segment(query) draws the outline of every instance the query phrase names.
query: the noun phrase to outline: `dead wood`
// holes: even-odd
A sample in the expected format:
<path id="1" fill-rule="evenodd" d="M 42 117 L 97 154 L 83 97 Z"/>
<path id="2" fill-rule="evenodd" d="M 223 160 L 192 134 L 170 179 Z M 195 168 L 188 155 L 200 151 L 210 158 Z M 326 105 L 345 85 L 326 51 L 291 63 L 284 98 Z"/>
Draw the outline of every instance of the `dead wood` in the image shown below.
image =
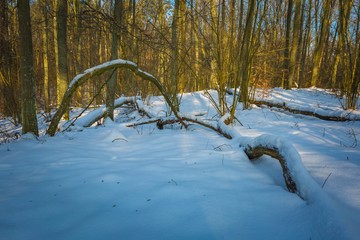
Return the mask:
<path id="1" fill-rule="evenodd" d="M 285 102 L 281 104 L 277 103 L 273 103 L 265 101 L 253 100 L 252 99 L 251 103 L 256 105 L 260 107 L 261 105 L 265 105 L 269 107 L 273 107 L 285 110 L 292 113 L 296 114 L 300 114 L 304 115 L 311 116 L 324 120 L 331 121 L 338 121 L 340 122 L 348 121 L 352 120 L 346 117 L 338 116 L 327 116 L 319 114 L 314 112 L 302 110 L 293 109 L 287 106 Z"/>
<path id="2" fill-rule="evenodd" d="M 283 174 L 284 179 L 288 190 L 293 193 L 297 193 L 297 189 L 296 184 L 293 179 L 287 165 L 287 161 L 285 157 L 280 154 L 279 149 L 275 148 L 266 147 L 259 145 L 261 146 L 251 147 L 245 148 L 245 152 L 251 161 L 259 158 L 264 155 L 267 155 L 272 157 L 278 160 L 282 168 Z"/>
<path id="3" fill-rule="evenodd" d="M 150 119 L 150 120 L 137 123 L 133 123 L 125 126 L 129 127 L 133 127 L 147 124 L 151 124 L 156 123 L 158 129 L 164 129 L 164 126 L 177 123 L 181 123 L 186 125 L 187 127 L 188 125 L 186 122 L 194 123 L 213 130 L 217 132 L 221 135 L 228 139 L 232 139 L 232 137 L 221 129 L 218 124 L 214 125 L 207 121 L 190 116 L 182 116 L 180 113 L 178 118 L 170 117 L 164 118 Z"/>
<path id="4" fill-rule="evenodd" d="M 102 112 L 97 115 L 84 125 L 82 126 L 85 127 L 89 127 L 99 120 L 105 117 L 106 117 L 107 113 L 107 108 L 105 107 Z M 134 97 L 129 97 L 124 100 L 114 104 L 114 109 L 119 108 L 124 105 L 127 104 L 134 104 L 135 102 Z M 94 111 L 96 111 L 95 109 Z"/>

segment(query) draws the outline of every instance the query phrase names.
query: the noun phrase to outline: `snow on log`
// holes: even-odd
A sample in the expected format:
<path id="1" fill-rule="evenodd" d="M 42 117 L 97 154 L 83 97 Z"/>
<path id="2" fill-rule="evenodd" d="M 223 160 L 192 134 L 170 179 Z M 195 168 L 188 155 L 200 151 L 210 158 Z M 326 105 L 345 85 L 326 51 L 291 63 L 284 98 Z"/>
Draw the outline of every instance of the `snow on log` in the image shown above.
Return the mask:
<path id="1" fill-rule="evenodd" d="M 278 160 L 282 168 L 284 180 L 287 187 L 289 191 L 295 193 L 297 192 L 297 188 L 295 183 L 293 180 L 289 170 L 286 158 L 282 155 L 281 154 L 279 149 L 274 146 L 267 146 L 257 145 L 259 146 L 245 148 L 244 151 L 251 161 L 252 160 L 260 158 L 263 155 L 267 155 L 272 157 Z"/>
<path id="2" fill-rule="evenodd" d="M 102 118 L 106 116 L 107 110 L 106 106 L 102 106 L 102 107 L 96 109 L 90 112 L 83 117 L 80 118 L 74 122 L 75 125 L 83 127 L 89 127 L 94 123 Z M 125 104 L 134 103 L 135 103 L 135 97 L 121 97 L 115 100 L 114 108 L 118 108 Z"/>
<path id="3" fill-rule="evenodd" d="M 300 114 L 304 115 L 311 116 L 324 120 L 331 121 L 341 121 L 339 122 L 348 121 L 358 121 L 360 120 L 360 116 L 357 112 L 345 111 L 346 110 L 341 111 L 337 111 L 331 110 L 332 115 L 328 115 L 329 111 L 314 110 L 308 109 L 307 108 L 301 109 L 295 108 L 292 106 L 287 105 L 285 102 L 282 103 L 266 101 L 262 100 L 254 100 L 250 102 L 255 105 L 260 106 L 265 105 L 272 108 L 278 108 L 296 114 Z"/>
<path id="4" fill-rule="evenodd" d="M 221 118 L 218 125 L 221 132 L 226 134 L 239 143 L 239 147 L 242 148 L 251 161 L 265 154 L 270 156 L 278 160 L 282 168 L 284 180 L 289 191 L 297 194 L 301 198 L 305 200 L 311 201 L 323 192 L 319 185 L 315 181 L 304 167 L 301 160 L 301 156 L 292 144 L 280 137 L 266 134 L 253 138 L 245 137 L 224 123 L 228 116 L 227 114 Z"/>

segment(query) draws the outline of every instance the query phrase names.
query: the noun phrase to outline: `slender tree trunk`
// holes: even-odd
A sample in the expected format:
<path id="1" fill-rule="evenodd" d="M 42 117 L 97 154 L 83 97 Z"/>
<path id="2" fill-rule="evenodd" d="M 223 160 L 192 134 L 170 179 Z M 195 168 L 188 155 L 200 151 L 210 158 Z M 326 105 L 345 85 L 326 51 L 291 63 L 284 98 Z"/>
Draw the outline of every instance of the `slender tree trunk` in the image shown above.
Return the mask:
<path id="1" fill-rule="evenodd" d="M 46 113 L 50 113 L 50 103 L 49 98 L 50 100 L 49 89 L 49 56 L 48 58 L 49 52 L 49 46 L 48 38 L 49 40 L 48 33 L 49 24 L 48 13 L 48 6 L 46 0 L 42 0 L 43 7 L 42 5 L 43 13 L 43 24 L 42 29 L 43 27 L 43 34 L 42 32 L 43 38 L 43 61 L 44 81 L 43 93 L 44 95 L 44 108 Z"/>
<path id="2" fill-rule="evenodd" d="M 293 82 L 297 82 L 296 77 L 297 62 L 299 38 L 300 38 L 301 18 L 301 0 L 295 0 L 295 12 L 293 26 L 293 33 L 292 46 L 290 52 L 290 64 L 289 69 L 288 88 L 294 87 L 293 86 Z"/>
<path id="3" fill-rule="evenodd" d="M 179 41 L 178 32 L 179 14 L 180 0 L 175 0 L 175 6 L 173 16 L 172 24 L 171 51 L 171 85 L 170 90 L 171 88 L 172 101 L 173 105 L 179 107 L 178 99 L 177 96 L 178 92 L 179 76 Z"/>
<path id="4" fill-rule="evenodd" d="M 36 112 L 36 107 L 35 98 L 36 100 L 35 91 L 34 71 L 33 62 L 33 53 L 32 36 L 31 27 L 30 8 L 28 0 L 18 0 L 18 12 L 19 34 L 19 44 L 20 66 L 21 94 L 21 104 L 22 126 L 22 130 L 23 134 L 30 132 L 38 136 L 38 128 Z"/>
<path id="5" fill-rule="evenodd" d="M 112 35 L 111 56 L 111 60 L 114 60 L 118 58 L 118 50 L 120 34 L 120 30 L 122 26 L 122 22 L 121 20 L 122 18 L 123 4 L 122 0 L 115 0 L 114 7 L 114 11 L 113 16 L 114 14 L 115 27 L 114 25 Z M 112 120 L 114 120 L 114 115 L 115 93 L 117 75 L 117 72 L 115 71 L 112 75 L 110 79 L 107 84 L 106 98 L 107 116 Z"/>
<path id="6" fill-rule="evenodd" d="M 312 75 L 311 80 L 311 86 L 315 87 L 317 84 L 319 77 L 319 75 L 320 67 L 322 63 L 322 59 L 324 51 L 325 44 L 326 38 L 328 34 L 330 23 L 331 9 L 333 4 L 333 0 L 328 0 L 324 1 L 325 4 L 323 8 L 323 13 L 321 18 L 321 22 L 320 31 L 318 34 L 318 40 L 316 44 L 313 61 Z"/>
<path id="7" fill-rule="evenodd" d="M 68 85 L 68 80 L 67 73 L 68 75 L 67 54 L 67 1 L 69 0 L 58 0 L 57 19 L 57 40 L 58 54 L 57 52 L 59 74 L 57 80 L 57 94 L 58 104 L 60 104 Z M 65 114 L 65 119 L 69 119 L 69 113 Z"/>
<path id="8" fill-rule="evenodd" d="M 194 88 L 192 88 L 196 91 L 200 90 L 199 85 L 200 87 L 200 83 L 199 79 L 200 79 L 199 73 L 200 75 L 199 62 L 199 54 L 200 50 L 199 43 L 198 28 L 197 30 L 196 24 L 199 24 L 199 18 L 197 13 L 198 9 L 198 1 L 194 0 L 191 0 L 191 5 L 190 3 L 191 9 L 192 20 L 191 23 L 191 32 L 192 34 L 191 41 L 193 44 L 193 49 L 194 69 L 194 75 L 195 73 L 194 82 Z"/>
<path id="9" fill-rule="evenodd" d="M 0 105 L 1 103 L 0 110 L 8 116 L 11 116 L 16 124 L 17 124 L 21 117 L 18 101 L 17 93 L 18 91 L 17 82 L 17 78 L 12 78 L 12 68 L 17 68 L 15 64 L 14 57 L 13 58 L 14 53 L 10 42 L 9 17 L 8 18 L 9 11 L 6 5 L 6 1 L 0 1 Z"/>
<path id="10" fill-rule="evenodd" d="M 248 91 L 250 76 L 250 68 L 251 64 L 250 59 L 251 44 L 251 40 L 253 32 L 253 23 L 255 18 L 256 0 L 251 0 L 249 4 L 249 7 L 246 22 L 245 29 L 242 46 L 240 56 L 240 60 L 239 64 L 241 80 L 241 92 L 240 94 L 241 100 L 243 104 L 243 108 L 246 109 L 249 107 Z"/>
<path id="11" fill-rule="evenodd" d="M 290 59 L 289 55 L 290 49 L 290 40 L 291 26 L 292 16 L 293 0 L 288 0 L 287 16 L 286 21 L 286 32 L 284 56 L 284 88 L 286 89 L 290 89 L 291 87 L 289 72 L 290 66 Z"/>
<path id="12" fill-rule="evenodd" d="M 331 78 L 331 84 L 332 88 L 336 88 L 337 82 L 337 78 L 338 66 L 340 62 L 341 55 L 340 53 L 340 49 L 342 49 L 342 40 L 339 39 L 342 37 L 339 37 L 336 45 L 335 54 L 335 59 L 333 65 L 332 73 Z M 342 34 L 338 32 L 337 34 L 340 35 Z"/>
<path id="13" fill-rule="evenodd" d="M 250 66 L 251 66 L 252 57 L 250 56 L 252 45 L 253 30 L 255 17 L 256 4 L 257 0 L 251 0 L 249 2 L 245 26 L 245 29 L 242 41 L 242 43 L 238 42 L 238 46 L 241 46 L 240 53 L 237 63 L 237 69 L 235 79 L 235 85 L 234 89 L 237 89 L 239 85 L 241 85 L 240 89 L 240 93 L 237 98 L 235 93 L 233 99 L 232 107 L 230 111 L 230 117 L 228 123 L 231 123 L 235 117 L 235 114 L 237 102 L 241 100 L 243 105 L 243 109 L 247 109 L 249 106 L 249 95 L 248 91 L 249 83 L 251 72 Z M 241 34 L 240 30 L 241 26 L 239 24 L 238 41 L 240 38 L 239 34 Z"/>
<path id="14" fill-rule="evenodd" d="M 343 73 L 342 71 L 343 77 L 344 89 L 346 93 L 346 97 L 347 101 L 346 106 L 347 109 L 355 109 L 357 104 L 357 98 L 354 97 L 358 95 L 358 83 L 354 77 L 354 73 L 359 71 L 354 71 L 358 65 L 353 63 L 352 54 L 350 47 L 349 49 L 348 40 L 349 25 L 350 15 L 354 0 L 340 0 L 339 2 L 340 12 L 339 17 L 340 15 L 339 23 L 340 21 L 339 33 L 340 31 L 339 38 L 342 42 L 342 48 L 338 50 L 340 50 L 341 58 L 341 64 L 343 67 Z M 357 57 L 357 53 L 355 52 L 355 62 Z M 357 47 L 356 44 L 354 48 L 356 52 Z M 342 37 L 340 39 L 340 33 Z"/>
<path id="15" fill-rule="evenodd" d="M 307 15 L 304 40 L 303 39 L 302 49 L 300 55 L 300 70 L 298 84 L 299 87 L 303 87 L 305 81 L 306 65 L 306 61 L 308 50 L 308 45 L 310 44 L 310 40 L 311 18 L 312 4 L 312 0 L 309 0 L 308 5 L 309 7 Z"/>

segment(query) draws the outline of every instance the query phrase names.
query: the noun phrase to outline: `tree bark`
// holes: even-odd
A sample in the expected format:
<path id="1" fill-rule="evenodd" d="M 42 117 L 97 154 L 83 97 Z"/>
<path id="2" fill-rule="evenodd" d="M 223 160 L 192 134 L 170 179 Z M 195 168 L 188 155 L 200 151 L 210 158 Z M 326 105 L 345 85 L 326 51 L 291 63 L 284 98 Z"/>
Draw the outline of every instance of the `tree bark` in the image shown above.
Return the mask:
<path id="1" fill-rule="evenodd" d="M 238 47 L 241 43 L 240 53 L 237 63 L 237 68 L 238 68 L 235 79 L 235 84 L 234 89 L 237 89 L 241 84 L 240 94 L 238 99 L 234 93 L 232 108 L 230 114 L 229 122 L 232 122 L 235 117 L 236 105 L 239 99 L 243 103 L 243 109 L 247 109 L 249 106 L 249 96 L 248 91 L 251 69 L 250 70 L 251 63 L 251 59 L 250 55 L 252 44 L 253 27 L 255 18 L 256 0 L 251 0 L 249 3 L 244 33 L 242 43 L 238 42 Z M 240 30 L 241 26 L 238 26 L 239 28 L 238 34 L 240 34 Z M 239 35 L 238 38 L 239 41 Z"/>
<path id="2" fill-rule="evenodd" d="M 44 76 L 43 74 L 44 80 L 43 92 L 44 98 L 44 109 L 46 113 L 50 113 L 50 108 L 49 81 L 49 56 L 48 58 L 49 53 L 48 38 L 49 40 L 48 33 L 49 22 L 48 17 L 48 8 L 46 0 L 42 0 L 43 20 L 42 28 L 43 32 L 42 34 L 43 38 L 43 66 Z"/>
<path id="3" fill-rule="evenodd" d="M 60 104 L 61 100 L 64 95 L 66 88 L 68 84 L 68 80 L 67 73 L 68 75 L 67 54 L 67 1 L 69 0 L 58 0 L 57 19 L 57 38 L 58 54 L 57 52 L 59 74 L 57 81 L 57 94 L 58 104 Z M 65 113 L 65 119 L 69 120 L 69 113 Z"/>
<path id="4" fill-rule="evenodd" d="M 312 87 L 316 87 L 317 83 L 318 83 L 320 67 L 321 67 L 325 44 L 326 39 L 329 29 L 330 25 L 330 21 L 331 11 L 333 3 L 333 0 L 326 0 L 323 9 L 323 13 L 321 18 L 321 22 L 320 31 L 318 34 L 318 41 L 317 41 L 314 53 L 313 64 L 312 70 L 311 85 Z"/>
<path id="5" fill-rule="evenodd" d="M 292 89 L 294 81 L 295 82 L 297 82 L 296 77 L 298 61 L 297 57 L 298 55 L 298 48 L 300 35 L 301 21 L 301 0 L 295 0 L 295 11 L 293 25 L 293 35 L 292 44 L 290 52 L 289 71 L 288 85 L 287 87 Z"/>
<path id="6" fill-rule="evenodd" d="M 170 68 L 171 74 L 171 85 L 170 89 L 172 101 L 173 105 L 177 106 L 177 110 L 179 106 L 177 94 L 178 94 L 179 76 L 179 35 L 178 31 L 179 27 L 178 28 L 179 22 L 179 15 L 180 1 L 183 1 L 181 0 L 175 0 L 175 5 L 174 9 L 173 16 L 171 31 L 171 59 L 170 64 L 171 64 Z"/>
<path id="7" fill-rule="evenodd" d="M 118 49 L 120 37 L 120 32 L 122 25 L 122 21 L 121 21 L 123 13 L 122 12 L 123 8 L 123 4 L 122 0 L 115 0 L 114 9 L 114 25 L 112 35 L 111 56 L 111 60 L 114 60 L 118 58 Z M 115 92 L 116 86 L 117 72 L 115 72 L 111 77 L 106 86 L 107 89 L 106 94 L 106 104 L 107 116 L 112 120 L 114 120 L 114 112 Z"/>
<path id="8" fill-rule="evenodd" d="M 259 145 L 257 146 L 252 148 L 250 147 L 245 149 L 245 152 L 251 161 L 259 158 L 264 155 L 267 155 L 272 157 L 278 160 L 282 168 L 283 176 L 286 185 L 289 191 L 293 193 L 297 193 L 297 187 L 295 182 L 292 177 L 292 175 L 287 165 L 287 161 L 285 157 L 281 155 L 279 149 L 267 147 Z"/>
<path id="9" fill-rule="evenodd" d="M 307 12 L 306 26 L 304 32 L 305 32 L 300 56 L 300 67 L 299 71 L 300 71 L 299 75 L 298 84 L 299 87 L 303 87 L 305 81 L 306 65 L 306 61 L 308 50 L 308 46 L 310 45 L 311 33 L 310 35 L 311 23 L 311 18 L 312 4 L 312 0 L 309 0 L 308 4 L 309 8 Z"/>
<path id="10" fill-rule="evenodd" d="M 289 55 L 290 49 L 290 40 L 291 26 L 292 16 L 293 0 L 288 0 L 287 16 L 286 21 L 286 35 L 285 39 L 286 43 L 285 42 L 284 59 L 284 87 L 285 89 L 289 89 L 291 88 L 290 77 L 289 71 L 290 69 L 290 59 Z"/>
<path id="11" fill-rule="evenodd" d="M 20 66 L 21 95 L 21 105 L 22 127 L 22 133 L 24 134 L 29 132 L 34 134 L 38 136 L 38 126 L 36 113 L 35 92 L 34 70 L 33 63 L 33 53 L 32 36 L 31 27 L 30 8 L 28 0 L 18 0 L 18 12 L 19 34 L 19 44 Z"/>

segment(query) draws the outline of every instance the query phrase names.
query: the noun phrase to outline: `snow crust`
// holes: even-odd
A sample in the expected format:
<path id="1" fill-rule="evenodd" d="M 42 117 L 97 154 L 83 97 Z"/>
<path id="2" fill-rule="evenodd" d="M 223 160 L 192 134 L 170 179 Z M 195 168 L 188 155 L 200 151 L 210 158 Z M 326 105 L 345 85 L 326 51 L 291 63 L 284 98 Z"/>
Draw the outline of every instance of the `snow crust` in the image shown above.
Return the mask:
<path id="1" fill-rule="evenodd" d="M 147 120 L 136 112 L 120 109 L 116 111 L 116 123 L 106 119 L 103 126 L 84 128 L 82 132 L 73 131 L 60 133 L 53 137 L 42 136 L 38 138 L 25 137 L 19 141 L 0 145 L 0 237 L 4 239 L 235 239 L 358 239 L 360 222 L 360 150 L 356 142 L 360 132 L 360 122 L 328 122 L 311 117 L 255 107 L 251 110 L 237 111 L 237 117 L 244 126 L 234 125 L 230 127 L 223 124 L 224 116 L 220 121 L 205 94 L 198 92 L 183 95 L 180 108 L 183 116 L 192 117 L 221 128 L 234 138 L 230 141 L 199 125 L 191 125 L 187 131 L 175 125 L 159 130 L 153 125 L 143 125 L 128 129 L 125 125 Z M 296 178 L 303 199 L 287 191 L 282 179 L 280 166 L 275 159 L 264 156 L 252 164 L 240 147 L 260 145 L 278 148 L 289 161 L 288 167 Z M 162 97 L 151 97 L 148 104 L 139 104 L 155 117 L 167 116 L 166 105 Z M 320 92 L 309 98 L 305 91 L 297 98 L 305 104 L 332 97 Z M 90 114 L 81 120 L 90 119 Z"/>

